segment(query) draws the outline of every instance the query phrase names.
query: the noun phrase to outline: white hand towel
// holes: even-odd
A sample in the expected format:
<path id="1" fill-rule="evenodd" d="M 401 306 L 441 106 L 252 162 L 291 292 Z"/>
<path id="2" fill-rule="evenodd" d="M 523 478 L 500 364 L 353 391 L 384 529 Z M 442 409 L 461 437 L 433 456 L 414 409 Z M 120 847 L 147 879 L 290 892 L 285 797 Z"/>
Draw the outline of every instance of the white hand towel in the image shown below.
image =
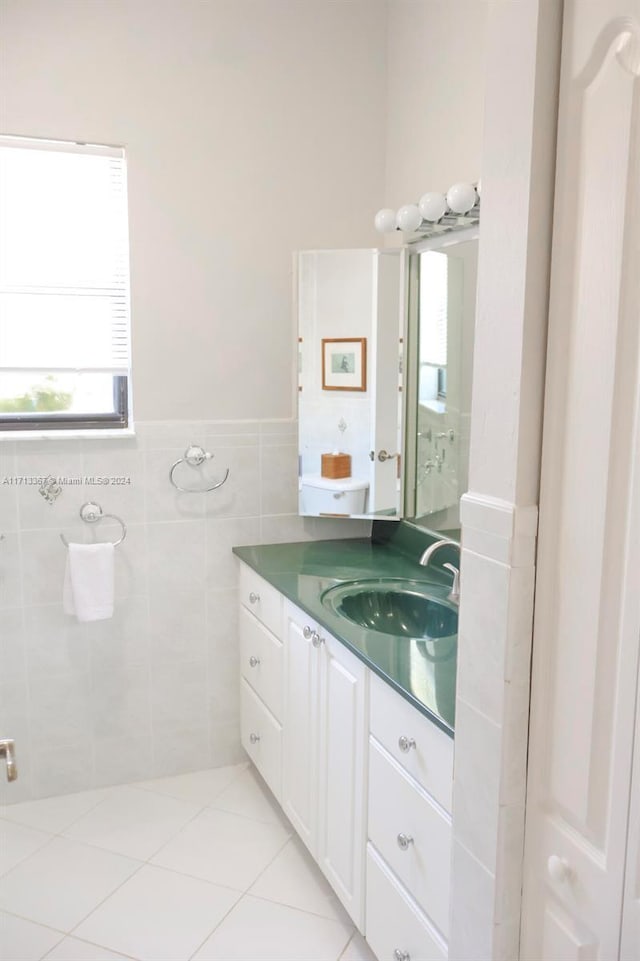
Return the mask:
<path id="1" fill-rule="evenodd" d="M 80 622 L 92 621 L 112 618 L 114 607 L 114 547 L 113 543 L 77 544 L 71 543 L 68 547 L 68 551 L 63 591 L 63 605 L 65 613 L 75 615 Z"/>

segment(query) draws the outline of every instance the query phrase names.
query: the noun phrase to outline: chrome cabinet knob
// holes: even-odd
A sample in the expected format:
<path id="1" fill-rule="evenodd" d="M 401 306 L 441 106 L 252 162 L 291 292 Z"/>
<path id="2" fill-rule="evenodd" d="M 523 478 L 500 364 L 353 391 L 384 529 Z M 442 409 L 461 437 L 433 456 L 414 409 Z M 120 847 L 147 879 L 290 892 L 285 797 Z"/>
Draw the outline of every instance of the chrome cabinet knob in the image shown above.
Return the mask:
<path id="1" fill-rule="evenodd" d="M 303 629 L 303 637 L 308 640 L 312 637 L 313 631 L 313 630 L 310 626 L 306 625 Z"/>
<path id="2" fill-rule="evenodd" d="M 414 841 L 413 837 L 404 833 L 400 833 L 397 837 L 397 841 L 398 845 L 401 850 L 406 851 Z"/>
<path id="3" fill-rule="evenodd" d="M 571 880 L 574 873 L 572 868 L 567 860 L 556 855 L 552 855 L 548 858 L 547 865 L 547 871 L 550 878 L 558 883 L 562 883 Z"/>
<path id="4" fill-rule="evenodd" d="M 255 604 L 260 601 L 260 595 L 257 593 L 253 591 L 249 593 L 249 600 L 251 604 Z"/>
<path id="5" fill-rule="evenodd" d="M 257 667 L 260 663 L 260 659 L 259 658 L 255 656 L 251 656 L 249 659 L 249 665 L 253 668 Z"/>
<path id="6" fill-rule="evenodd" d="M 319 635 L 318 631 L 314 631 L 311 637 L 311 641 L 314 648 L 319 648 L 325 641 L 325 639 Z"/>
<path id="7" fill-rule="evenodd" d="M 394 949 L 393 957 L 394 961 L 410 961 L 410 956 L 409 952 L 403 950 L 398 948 Z"/>
<path id="8" fill-rule="evenodd" d="M 258 734 L 252 733 L 249 736 L 249 740 L 251 744 L 256 744 L 260 741 L 260 737 Z"/>
<path id="9" fill-rule="evenodd" d="M 412 748 L 416 748 L 416 742 L 414 738 L 410 738 L 404 735 L 401 735 L 398 740 L 398 745 L 401 751 L 407 754 Z"/>

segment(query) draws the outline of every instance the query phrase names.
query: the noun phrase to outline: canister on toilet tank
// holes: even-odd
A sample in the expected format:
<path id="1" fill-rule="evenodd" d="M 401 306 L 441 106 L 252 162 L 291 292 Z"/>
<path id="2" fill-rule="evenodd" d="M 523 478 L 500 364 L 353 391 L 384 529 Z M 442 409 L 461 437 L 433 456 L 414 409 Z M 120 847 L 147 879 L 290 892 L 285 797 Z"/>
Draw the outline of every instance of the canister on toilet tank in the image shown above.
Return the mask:
<path id="1" fill-rule="evenodd" d="M 308 474 L 301 477 L 301 504 L 303 513 L 313 515 L 358 515 L 366 512 L 366 498 L 369 482 L 353 478 L 333 479 L 321 477 L 318 473 L 314 475 Z"/>

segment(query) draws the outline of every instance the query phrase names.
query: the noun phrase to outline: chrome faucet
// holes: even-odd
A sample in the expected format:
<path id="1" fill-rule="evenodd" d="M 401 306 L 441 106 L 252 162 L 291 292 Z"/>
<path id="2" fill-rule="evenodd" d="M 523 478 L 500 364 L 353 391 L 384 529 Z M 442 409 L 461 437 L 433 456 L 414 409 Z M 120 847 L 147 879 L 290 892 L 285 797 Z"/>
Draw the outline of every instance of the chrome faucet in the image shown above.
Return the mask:
<path id="1" fill-rule="evenodd" d="M 460 545 L 454 541 L 447 539 L 442 539 L 433 543 L 424 551 L 419 560 L 420 565 L 427 566 L 437 551 L 444 547 L 455 548 L 460 556 Z M 446 563 L 441 566 L 450 571 L 453 575 L 453 581 L 450 593 L 448 594 L 447 599 L 453 604 L 458 605 L 460 600 L 460 575 L 459 568 L 450 563 Z"/>

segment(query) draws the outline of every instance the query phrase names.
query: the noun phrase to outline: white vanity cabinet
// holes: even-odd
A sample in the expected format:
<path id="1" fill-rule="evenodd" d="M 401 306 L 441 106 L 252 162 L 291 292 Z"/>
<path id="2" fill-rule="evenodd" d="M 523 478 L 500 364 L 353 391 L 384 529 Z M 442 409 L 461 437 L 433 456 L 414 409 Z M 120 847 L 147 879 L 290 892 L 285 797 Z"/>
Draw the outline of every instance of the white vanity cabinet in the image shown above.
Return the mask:
<path id="1" fill-rule="evenodd" d="M 447 958 L 451 841 L 451 805 L 453 774 L 453 740 L 364 664 L 352 651 L 245 565 L 241 564 L 240 587 L 241 702 L 242 743 L 347 911 L 381 961 L 443 961 Z"/>
<path id="2" fill-rule="evenodd" d="M 371 948 L 379 958 L 400 958 L 413 961 L 439 961 L 447 957 L 451 847 L 451 800 L 453 769 L 453 741 L 373 673 L 370 688 L 369 788 L 367 864 L 366 935 Z"/>
<path id="3" fill-rule="evenodd" d="M 244 748 L 277 799 L 281 802 L 282 774 L 283 658 L 282 627 L 282 595 L 247 566 L 241 564 L 239 625 L 241 680 L 241 739 Z"/>
<path id="4" fill-rule="evenodd" d="M 285 695 L 282 805 L 284 809 L 360 931 L 364 929 L 365 815 L 366 794 L 367 668 L 347 648 L 291 603 L 285 601 L 284 612 L 285 634 Z"/>

